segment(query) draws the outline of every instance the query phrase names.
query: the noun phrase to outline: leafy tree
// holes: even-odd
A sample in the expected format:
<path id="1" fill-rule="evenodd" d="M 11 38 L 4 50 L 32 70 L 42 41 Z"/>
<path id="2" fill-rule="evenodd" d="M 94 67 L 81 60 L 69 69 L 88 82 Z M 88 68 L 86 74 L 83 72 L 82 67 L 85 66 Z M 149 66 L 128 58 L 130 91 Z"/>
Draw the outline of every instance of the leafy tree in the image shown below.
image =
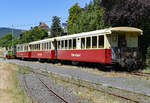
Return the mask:
<path id="1" fill-rule="evenodd" d="M 78 20 L 82 12 L 82 8 L 76 3 L 76 4 L 72 6 L 69 10 L 69 14 L 68 21 L 67 30 L 68 34 L 77 33 L 78 31 L 78 27 L 79 29 L 78 24 L 79 26 L 79 21 Z"/>
<path id="2" fill-rule="evenodd" d="M 148 45 L 150 48 L 150 34 L 149 36 L 150 30 L 150 4 L 150 0 L 102 0 L 102 4 L 105 9 L 106 7 L 106 13 L 105 11 L 104 17 L 105 25 L 116 26 L 131 26 L 141 28 L 143 31 L 143 36 L 140 38 L 141 46 L 140 46 L 143 50 L 143 54 L 145 55 L 147 51 L 148 54 L 150 49 L 147 49 Z"/>
<path id="3" fill-rule="evenodd" d="M 34 28 L 28 31 L 22 33 L 20 39 L 20 43 L 26 43 L 34 41 L 41 40 L 48 37 L 48 31 L 44 29 L 41 29 L 37 27 L 34 27 Z"/>
<path id="4" fill-rule="evenodd" d="M 70 34 L 82 32 L 84 32 L 100 29 L 106 28 L 105 27 L 103 18 L 104 10 L 105 12 L 104 8 L 99 6 L 101 2 L 100 0 L 94 0 L 92 1 L 82 9 L 76 4 L 72 7 L 69 10 L 68 27 L 67 25 L 68 33 Z"/>
<path id="5" fill-rule="evenodd" d="M 60 18 L 56 16 L 54 16 L 52 21 L 51 30 L 51 37 L 61 36 L 63 32 L 61 31 L 63 31 L 61 27 Z"/>
<path id="6" fill-rule="evenodd" d="M 0 38 L 0 46 L 2 47 L 6 47 L 6 48 L 11 46 L 12 44 L 12 34 L 7 34 L 3 36 Z"/>
<path id="7" fill-rule="evenodd" d="M 150 19 L 150 14 L 149 16 L 150 8 L 150 1 L 148 0 L 102 0 L 102 5 L 106 8 L 105 17 L 105 24 L 113 26 L 134 26 L 138 27 L 148 20 Z"/>

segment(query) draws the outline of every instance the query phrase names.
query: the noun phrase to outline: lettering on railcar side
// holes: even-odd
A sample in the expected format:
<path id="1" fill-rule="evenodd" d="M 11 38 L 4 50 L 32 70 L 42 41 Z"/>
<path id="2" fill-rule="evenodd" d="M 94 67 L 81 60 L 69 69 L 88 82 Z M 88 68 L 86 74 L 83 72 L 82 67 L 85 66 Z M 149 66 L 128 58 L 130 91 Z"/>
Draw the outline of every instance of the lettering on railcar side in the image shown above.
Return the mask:
<path id="1" fill-rule="evenodd" d="M 42 53 L 39 53 L 36 55 L 41 56 L 42 56 Z"/>
<path id="2" fill-rule="evenodd" d="M 82 55 L 80 54 L 71 54 L 72 57 L 80 57 Z"/>

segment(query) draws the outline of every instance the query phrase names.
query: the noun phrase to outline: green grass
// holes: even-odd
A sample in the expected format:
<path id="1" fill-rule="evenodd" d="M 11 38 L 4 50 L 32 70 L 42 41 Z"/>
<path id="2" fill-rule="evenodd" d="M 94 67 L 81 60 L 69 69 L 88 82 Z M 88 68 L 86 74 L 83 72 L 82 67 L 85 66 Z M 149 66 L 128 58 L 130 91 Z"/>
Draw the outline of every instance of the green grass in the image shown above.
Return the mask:
<path id="1" fill-rule="evenodd" d="M 12 76 L 12 78 L 14 89 L 9 90 L 10 93 L 13 94 L 13 98 L 15 98 L 16 102 L 17 103 L 32 103 L 32 100 L 30 99 L 25 95 L 24 88 L 19 87 L 19 83 L 17 77 L 16 76 L 18 72 L 18 74 L 21 73 L 22 68 L 20 65 L 18 68 L 18 71 L 13 71 Z"/>

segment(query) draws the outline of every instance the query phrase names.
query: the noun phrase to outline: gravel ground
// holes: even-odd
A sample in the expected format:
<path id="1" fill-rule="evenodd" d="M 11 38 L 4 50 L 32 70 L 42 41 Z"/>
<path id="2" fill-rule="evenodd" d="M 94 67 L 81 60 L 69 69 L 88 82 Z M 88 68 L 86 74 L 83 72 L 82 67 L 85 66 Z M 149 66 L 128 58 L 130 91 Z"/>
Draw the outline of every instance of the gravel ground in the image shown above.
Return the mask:
<path id="1" fill-rule="evenodd" d="M 55 96 L 54 94 L 49 92 L 45 86 L 40 82 L 38 78 L 39 78 L 51 89 L 60 96 L 64 98 L 68 103 L 92 103 L 90 102 L 89 101 L 85 99 L 81 99 L 74 94 L 71 89 L 65 88 L 57 84 L 56 84 L 54 80 L 51 80 L 51 79 L 41 75 L 29 74 L 25 74 L 24 76 L 26 81 L 27 89 L 28 87 L 29 95 L 35 100 L 36 100 L 37 103 L 64 103 L 63 101 L 56 97 Z M 22 86 L 24 85 L 23 80 L 23 75 L 21 75 L 17 78 L 19 78 L 20 84 Z"/>
<path id="2" fill-rule="evenodd" d="M 7 62 L 15 63 L 21 65 L 28 66 L 34 69 L 39 69 L 43 70 L 57 74 L 61 75 L 62 76 L 68 77 L 79 78 L 82 80 L 89 81 L 95 83 L 99 83 L 104 85 L 102 86 L 109 86 L 121 89 L 123 89 L 137 93 L 141 93 L 147 95 L 149 95 L 150 97 L 150 81 L 148 80 L 141 80 L 137 78 L 133 78 L 117 77 L 106 77 L 101 75 L 97 75 L 92 73 L 88 73 L 88 72 L 77 69 L 71 69 L 73 68 L 67 69 L 66 69 L 62 67 L 55 66 L 51 64 L 37 63 L 24 61 L 14 60 L 7 60 Z"/>

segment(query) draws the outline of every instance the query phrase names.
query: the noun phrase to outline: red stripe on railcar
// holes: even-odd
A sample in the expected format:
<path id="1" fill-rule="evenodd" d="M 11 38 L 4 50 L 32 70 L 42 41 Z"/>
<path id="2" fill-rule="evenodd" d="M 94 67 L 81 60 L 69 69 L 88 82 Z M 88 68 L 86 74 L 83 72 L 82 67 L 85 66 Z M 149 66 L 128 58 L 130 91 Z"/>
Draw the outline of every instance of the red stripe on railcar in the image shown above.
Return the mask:
<path id="1" fill-rule="evenodd" d="M 31 56 L 31 52 L 29 51 L 25 51 L 27 52 L 17 52 L 17 56 L 16 54 L 17 57 L 26 58 L 30 58 Z"/>
<path id="2" fill-rule="evenodd" d="M 110 51 L 112 50 L 109 49 L 90 49 L 86 50 L 58 50 L 58 53 L 57 58 L 61 60 L 67 60 L 80 61 L 89 62 L 104 63 L 110 63 L 111 55 Z"/>
<path id="3" fill-rule="evenodd" d="M 36 58 L 49 59 L 54 59 L 55 57 L 55 51 L 54 50 L 50 50 L 48 51 L 31 51 L 31 58 Z"/>

